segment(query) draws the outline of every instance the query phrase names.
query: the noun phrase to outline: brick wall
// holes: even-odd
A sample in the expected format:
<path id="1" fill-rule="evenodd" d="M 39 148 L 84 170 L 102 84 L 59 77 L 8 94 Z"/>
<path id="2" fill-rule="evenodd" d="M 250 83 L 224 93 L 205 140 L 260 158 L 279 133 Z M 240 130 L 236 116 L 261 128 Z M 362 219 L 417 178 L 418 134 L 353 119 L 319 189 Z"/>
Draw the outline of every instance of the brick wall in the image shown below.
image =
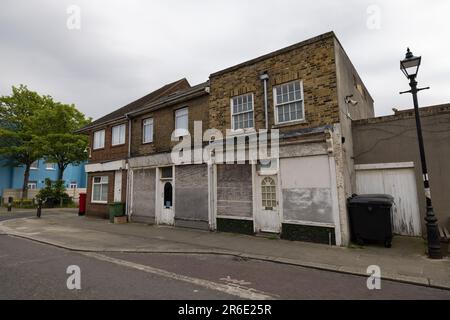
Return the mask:
<path id="1" fill-rule="evenodd" d="M 90 139 L 91 156 L 89 159 L 89 163 L 93 163 L 97 162 L 117 160 L 126 158 L 128 154 L 128 125 L 127 121 L 123 121 L 108 125 L 105 126 L 105 127 L 95 130 L 90 133 Z M 122 124 L 126 124 L 125 137 L 125 144 L 114 146 L 112 146 L 112 127 Z M 95 150 L 93 148 L 93 137 L 95 132 L 104 129 L 105 129 L 105 143 L 104 148 Z"/>
<path id="2" fill-rule="evenodd" d="M 103 218 L 108 218 L 108 208 L 107 204 L 99 203 L 92 203 L 92 184 L 94 176 L 108 176 L 108 203 L 112 203 L 114 200 L 114 172 L 112 171 L 110 172 L 102 172 L 90 173 L 88 174 L 87 189 L 86 210 L 86 214 L 90 216 L 95 216 Z"/>
<path id="3" fill-rule="evenodd" d="M 107 204 L 96 203 L 92 203 L 92 181 L 94 176 L 108 176 L 108 203 L 114 202 L 114 197 L 115 171 L 110 171 L 108 172 L 102 172 L 90 173 L 88 174 L 86 207 L 87 215 L 96 216 L 104 218 L 108 218 L 108 208 Z M 127 175 L 127 171 L 122 169 L 122 183 L 121 192 L 122 202 L 126 202 Z"/>
<path id="4" fill-rule="evenodd" d="M 210 96 L 210 126 L 224 131 L 231 128 L 231 120 L 230 99 L 235 96 L 247 93 L 254 93 L 255 129 L 261 129 L 265 127 L 264 110 L 264 99 L 263 82 L 258 78 L 264 71 L 269 74 L 268 93 L 269 127 L 274 126 L 273 86 L 296 80 L 302 80 L 304 93 L 305 121 L 300 123 L 279 125 L 281 133 L 301 128 L 318 126 L 340 122 L 337 98 L 336 73 L 334 46 L 334 37 L 331 33 L 312 41 L 308 41 L 289 49 L 283 49 L 279 51 L 229 69 L 211 75 L 210 80 L 211 89 Z"/>
<path id="5" fill-rule="evenodd" d="M 195 98 L 189 101 L 178 104 L 153 111 L 133 119 L 132 126 L 132 137 L 131 152 L 132 156 L 136 156 L 147 155 L 152 153 L 167 152 L 171 151 L 172 146 L 179 142 L 171 142 L 171 135 L 175 127 L 175 110 L 185 107 L 188 107 L 189 121 L 189 130 L 193 140 L 194 128 L 194 121 L 203 121 L 203 130 L 208 129 L 208 96 L 206 95 L 201 97 Z M 153 142 L 151 143 L 143 144 L 143 120 L 152 117 L 154 126 L 153 135 Z"/>

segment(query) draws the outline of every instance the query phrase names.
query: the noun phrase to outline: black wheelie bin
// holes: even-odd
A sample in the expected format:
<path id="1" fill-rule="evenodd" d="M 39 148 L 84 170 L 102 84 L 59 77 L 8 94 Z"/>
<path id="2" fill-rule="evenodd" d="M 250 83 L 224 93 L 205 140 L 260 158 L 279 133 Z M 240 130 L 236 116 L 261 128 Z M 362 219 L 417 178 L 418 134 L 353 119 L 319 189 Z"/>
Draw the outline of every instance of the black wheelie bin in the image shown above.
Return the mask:
<path id="1" fill-rule="evenodd" d="M 360 245 L 363 245 L 365 240 L 372 241 L 378 241 L 384 243 L 385 247 L 390 248 L 393 236 L 393 210 L 394 200 L 392 196 L 384 194 L 364 194 L 362 195 L 354 195 L 348 199 L 348 205 L 352 240 Z"/>

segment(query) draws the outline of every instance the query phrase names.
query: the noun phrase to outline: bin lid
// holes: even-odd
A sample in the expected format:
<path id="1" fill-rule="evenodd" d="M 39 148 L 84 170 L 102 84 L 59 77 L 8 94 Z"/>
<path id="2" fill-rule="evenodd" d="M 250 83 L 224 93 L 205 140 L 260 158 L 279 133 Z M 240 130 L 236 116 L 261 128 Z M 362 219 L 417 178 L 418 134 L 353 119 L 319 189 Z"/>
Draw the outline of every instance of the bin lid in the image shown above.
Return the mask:
<path id="1" fill-rule="evenodd" d="M 394 199 L 391 195 L 385 194 L 360 194 L 362 195 L 357 195 L 350 198 L 349 201 L 350 204 L 356 204 L 354 203 L 365 204 L 384 204 L 391 205 L 394 203 Z"/>

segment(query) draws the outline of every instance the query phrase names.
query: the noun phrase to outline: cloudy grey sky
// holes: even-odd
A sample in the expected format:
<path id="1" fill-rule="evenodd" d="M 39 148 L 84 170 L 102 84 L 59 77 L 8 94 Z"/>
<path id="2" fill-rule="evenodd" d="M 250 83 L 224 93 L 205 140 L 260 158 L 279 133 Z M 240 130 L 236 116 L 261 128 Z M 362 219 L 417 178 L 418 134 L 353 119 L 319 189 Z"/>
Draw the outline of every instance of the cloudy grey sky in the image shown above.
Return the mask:
<path id="1" fill-rule="evenodd" d="M 288 0 L 198 0 L 130 1 L 2 0 L 0 6 L 0 95 L 9 94 L 11 86 L 22 83 L 41 93 L 49 94 L 59 101 L 76 104 L 81 111 L 95 119 L 169 82 L 186 77 L 192 85 L 207 80 L 210 73 L 331 30 L 335 32 L 375 100 L 376 115 L 392 114 L 391 107 L 408 108 L 411 104 L 411 95 L 398 95 L 399 90 L 407 90 L 409 85 L 399 69 L 399 62 L 409 45 L 415 55 L 422 55 L 422 65 L 418 85 L 431 86 L 431 90 L 421 91 L 419 99 L 422 106 L 450 102 L 450 65 L 447 59 L 450 49 L 450 28 L 449 24 L 450 0 L 421 1 L 417 0 L 374 1 L 356 0 L 318 0 L 310 1 Z M 67 7 L 77 5 L 81 10 L 81 29 L 67 29 Z"/>

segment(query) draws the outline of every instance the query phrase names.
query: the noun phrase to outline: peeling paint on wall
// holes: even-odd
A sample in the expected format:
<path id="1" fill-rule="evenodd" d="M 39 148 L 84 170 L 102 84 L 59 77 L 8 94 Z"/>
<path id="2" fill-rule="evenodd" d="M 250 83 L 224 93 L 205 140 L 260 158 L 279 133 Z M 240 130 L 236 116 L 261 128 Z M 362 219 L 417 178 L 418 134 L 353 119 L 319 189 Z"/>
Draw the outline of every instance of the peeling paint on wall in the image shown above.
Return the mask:
<path id="1" fill-rule="evenodd" d="M 282 189 L 283 203 L 283 215 L 285 220 L 295 220 L 325 223 L 333 223 L 332 205 L 331 196 L 331 188 L 297 188 L 295 189 Z"/>

